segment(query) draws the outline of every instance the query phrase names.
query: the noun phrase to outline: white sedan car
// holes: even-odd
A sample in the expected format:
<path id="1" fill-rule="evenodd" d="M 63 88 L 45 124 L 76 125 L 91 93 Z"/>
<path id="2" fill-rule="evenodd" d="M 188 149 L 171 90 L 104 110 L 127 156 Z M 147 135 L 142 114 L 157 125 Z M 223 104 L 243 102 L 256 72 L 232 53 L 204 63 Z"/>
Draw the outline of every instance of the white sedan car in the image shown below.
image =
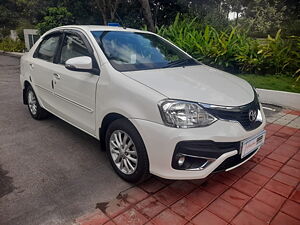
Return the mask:
<path id="1" fill-rule="evenodd" d="M 41 37 L 28 53 L 21 58 L 21 70 L 20 79 L 23 92 L 23 102 L 28 105 L 31 116 L 37 120 L 45 118 L 49 112 L 64 120 L 101 141 L 113 168 L 119 176 L 130 182 L 137 182 L 151 174 L 170 179 L 198 179 L 207 177 L 211 173 L 230 170 L 242 164 L 255 155 L 264 142 L 265 134 L 265 118 L 255 89 L 245 81 L 229 74 L 202 64 L 168 41 L 154 33 L 126 28 L 102 26 L 64 26 L 50 30 Z"/>

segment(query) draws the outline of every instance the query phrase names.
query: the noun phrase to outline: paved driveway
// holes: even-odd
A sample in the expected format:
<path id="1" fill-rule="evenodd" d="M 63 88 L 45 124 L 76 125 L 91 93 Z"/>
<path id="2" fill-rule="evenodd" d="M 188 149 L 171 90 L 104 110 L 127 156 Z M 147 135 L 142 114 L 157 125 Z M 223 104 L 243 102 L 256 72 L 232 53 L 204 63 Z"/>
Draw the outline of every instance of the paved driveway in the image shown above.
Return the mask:
<path id="1" fill-rule="evenodd" d="M 99 144 L 96 140 L 64 122 L 54 117 L 44 121 L 36 121 L 31 118 L 26 107 L 21 102 L 21 92 L 18 79 L 19 71 L 19 63 L 18 59 L 0 55 L 0 193 L 0 225 L 70 224 L 75 218 L 77 224 L 83 225 L 100 224 L 108 222 L 112 224 L 148 224 L 184 224 L 190 221 L 194 224 L 225 224 L 230 223 L 235 225 L 246 224 L 256 225 L 270 223 L 275 225 L 292 224 L 299 224 L 299 192 L 300 188 L 299 181 L 299 155 L 299 136 L 300 112 L 286 111 L 267 105 L 266 114 L 269 122 L 278 124 L 268 126 L 268 138 L 265 147 L 250 161 L 232 172 L 213 176 L 205 182 L 200 180 L 190 181 L 172 181 L 154 178 L 138 186 L 128 189 L 130 185 L 118 178 L 112 170 L 104 154 L 100 149 Z"/>
<path id="2" fill-rule="evenodd" d="M 219 173 L 211 176 L 204 180 L 176 181 L 166 180 L 154 177 L 139 185 L 120 193 L 117 198 L 112 201 L 101 204 L 92 212 L 76 219 L 76 225 L 179 225 L 300 225 L 300 130 L 294 127 L 300 125 L 300 111 L 285 110 L 277 114 L 268 113 L 269 119 L 274 121 L 266 126 L 267 135 L 265 144 L 254 157 L 239 167 L 225 173 Z"/>
<path id="3" fill-rule="evenodd" d="M 22 104 L 22 98 L 19 81 L 19 59 L 0 55 L 0 225 L 65 224 L 86 211 L 96 207 L 96 203 L 111 200 L 121 191 L 131 186 L 118 178 L 111 168 L 104 154 L 100 149 L 98 141 L 64 122 L 54 116 L 44 121 L 36 121 L 31 119 L 26 106 Z"/>

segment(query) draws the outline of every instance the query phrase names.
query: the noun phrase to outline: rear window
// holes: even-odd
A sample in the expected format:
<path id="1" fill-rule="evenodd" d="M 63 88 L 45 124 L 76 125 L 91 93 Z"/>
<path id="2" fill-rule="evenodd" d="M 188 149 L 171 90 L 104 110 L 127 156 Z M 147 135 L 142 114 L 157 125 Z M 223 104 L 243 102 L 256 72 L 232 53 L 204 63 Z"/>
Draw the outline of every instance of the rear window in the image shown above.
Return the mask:
<path id="1" fill-rule="evenodd" d="M 41 42 L 40 46 L 36 55 L 36 57 L 50 62 L 53 62 L 54 57 L 58 46 L 59 44 L 60 39 L 60 35 L 58 33 L 57 35 L 51 36 L 45 39 Z"/>

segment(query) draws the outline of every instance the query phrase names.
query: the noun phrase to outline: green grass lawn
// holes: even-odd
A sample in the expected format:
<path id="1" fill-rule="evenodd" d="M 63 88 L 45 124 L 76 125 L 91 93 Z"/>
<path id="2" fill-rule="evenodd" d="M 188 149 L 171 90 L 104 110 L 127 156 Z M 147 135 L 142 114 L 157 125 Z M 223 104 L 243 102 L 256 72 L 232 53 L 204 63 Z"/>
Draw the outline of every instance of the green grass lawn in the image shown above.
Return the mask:
<path id="1" fill-rule="evenodd" d="M 258 88 L 268 89 L 275 90 L 291 92 L 300 93 L 300 81 L 296 82 L 296 79 L 290 76 L 272 75 L 261 75 L 247 74 L 243 74 L 241 75 L 237 75 L 237 76 L 246 80 L 255 87 Z"/>

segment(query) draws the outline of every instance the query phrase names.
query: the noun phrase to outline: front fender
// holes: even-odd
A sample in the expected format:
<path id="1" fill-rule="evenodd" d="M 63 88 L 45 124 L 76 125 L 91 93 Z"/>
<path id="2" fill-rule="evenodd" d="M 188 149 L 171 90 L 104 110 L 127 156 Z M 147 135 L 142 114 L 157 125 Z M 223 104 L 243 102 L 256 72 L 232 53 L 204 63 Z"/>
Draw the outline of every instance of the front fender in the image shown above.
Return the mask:
<path id="1" fill-rule="evenodd" d="M 163 124 L 160 114 L 159 110 L 157 105 L 159 101 L 166 98 L 165 96 L 150 88 L 134 80 L 115 70 L 108 66 L 111 69 L 105 68 L 105 67 L 101 69 L 101 74 L 98 82 L 96 94 L 96 126 L 100 129 L 103 118 L 110 113 L 117 113 L 129 119 L 140 119 Z"/>

